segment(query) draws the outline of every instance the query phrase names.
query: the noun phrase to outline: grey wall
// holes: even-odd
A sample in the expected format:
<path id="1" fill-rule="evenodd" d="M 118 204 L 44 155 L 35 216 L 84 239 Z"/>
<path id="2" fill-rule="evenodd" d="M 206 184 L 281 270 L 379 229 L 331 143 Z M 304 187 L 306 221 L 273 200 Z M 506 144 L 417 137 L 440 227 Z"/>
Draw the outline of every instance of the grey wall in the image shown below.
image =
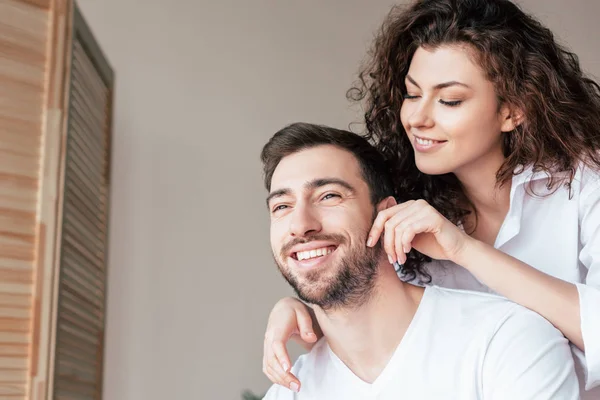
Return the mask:
<path id="1" fill-rule="evenodd" d="M 297 1 L 253 0 L 187 1 L 79 0 L 80 7 L 117 72 L 110 255 L 110 270 L 105 383 L 106 400 L 237 399 L 245 387 L 261 393 L 269 386 L 261 371 L 262 340 L 268 312 L 276 299 L 290 293 L 272 262 L 268 242 L 268 223 L 258 157 L 261 146 L 279 128 L 292 121 L 303 120 L 345 127 L 359 115 L 349 107 L 344 97 L 373 32 L 392 2 L 381 0 L 311 0 Z M 536 13 L 579 54 L 585 68 L 600 76 L 600 56 L 592 40 L 599 37 L 600 3 L 583 0 L 522 1 L 523 6 Z"/>

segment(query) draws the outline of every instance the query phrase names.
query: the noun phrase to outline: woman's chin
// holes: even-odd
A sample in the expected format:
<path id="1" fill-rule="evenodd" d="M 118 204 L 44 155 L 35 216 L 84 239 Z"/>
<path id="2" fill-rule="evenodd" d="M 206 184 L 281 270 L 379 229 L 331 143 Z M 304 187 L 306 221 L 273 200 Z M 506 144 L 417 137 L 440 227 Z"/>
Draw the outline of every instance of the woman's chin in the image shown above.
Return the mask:
<path id="1" fill-rule="evenodd" d="M 444 162 L 436 161 L 435 159 L 425 160 L 419 160 L 419 156 L 416 159 L 416 165 L 420 172 L 429 175 L 442 175 L 447 174 L 452 172 L 452 168 Z"/>

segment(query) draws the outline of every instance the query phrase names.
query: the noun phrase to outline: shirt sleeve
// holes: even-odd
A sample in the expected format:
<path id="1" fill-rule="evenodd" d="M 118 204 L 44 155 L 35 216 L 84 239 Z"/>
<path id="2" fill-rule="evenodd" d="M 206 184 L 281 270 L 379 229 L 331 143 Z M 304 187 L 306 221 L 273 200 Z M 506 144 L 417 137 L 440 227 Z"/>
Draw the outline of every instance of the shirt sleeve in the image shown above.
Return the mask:
<path id="1" fill-rule="evenodd" d="M 577 284 L 580 304 L 580 310 L 581 328 L 585 350 L 586 390 L 600 385 L 600 176 L 592 182 L 587 182 L 582 189 L 580 197 L 580 247 L 579 260 L 587 269 L 587 274 L 581 283 Z"/>
<path id="2" fill-rule="evenodd" d="M 483 398 L 494 400 L 540 400 L 551 399 L 572 400 L 579 399 L 579 384 L 569 343 L 562 333 L 541 316 L 516 305 L 512 313 L 503 322 L 490 341 L 484 359 L 481 373 Z"/>

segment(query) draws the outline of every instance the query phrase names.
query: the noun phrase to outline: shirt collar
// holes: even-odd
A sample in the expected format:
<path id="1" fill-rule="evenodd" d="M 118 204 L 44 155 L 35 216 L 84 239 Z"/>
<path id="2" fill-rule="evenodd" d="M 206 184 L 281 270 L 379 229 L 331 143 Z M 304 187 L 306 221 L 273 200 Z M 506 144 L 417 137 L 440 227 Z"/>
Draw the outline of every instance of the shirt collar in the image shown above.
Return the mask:
<path id="1" fill-rule="evenodd" d="M 529 182 L 544 180 L 550 180 L 550 175 L 547 171 L 543 170 L 533 172 L 533 165 L 531 165 L 524 167 L 520 164 L 513 172 L 518 175 L 513 175 L 512 184 L 515 188 Z M 553 172 L 553 176 L 560 179 L 564 178 L 568 178 L 570 173 L 569 171 Z"/>

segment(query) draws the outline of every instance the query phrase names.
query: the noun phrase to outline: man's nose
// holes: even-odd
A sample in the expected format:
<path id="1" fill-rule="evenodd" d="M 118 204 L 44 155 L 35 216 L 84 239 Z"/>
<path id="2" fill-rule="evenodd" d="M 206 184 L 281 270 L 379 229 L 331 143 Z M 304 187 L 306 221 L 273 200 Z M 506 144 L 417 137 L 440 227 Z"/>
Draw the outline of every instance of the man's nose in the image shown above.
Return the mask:
<path id="1" fill-rule="evenodd" d="M 320 232 L 322 228 L 319 216 L 312 208 L 300 205 L 294 209 L 290 224 L 290 235 L 296 237 L 301 237 Z"/>

